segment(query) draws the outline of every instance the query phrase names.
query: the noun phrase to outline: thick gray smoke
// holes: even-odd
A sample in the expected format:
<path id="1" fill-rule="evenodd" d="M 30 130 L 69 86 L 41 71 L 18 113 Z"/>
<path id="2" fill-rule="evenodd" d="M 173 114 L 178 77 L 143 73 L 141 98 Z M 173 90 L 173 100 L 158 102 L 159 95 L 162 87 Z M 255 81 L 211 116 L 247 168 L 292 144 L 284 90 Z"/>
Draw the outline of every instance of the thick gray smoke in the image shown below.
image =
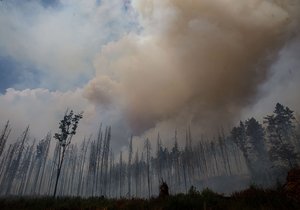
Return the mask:
<path id="1" fill-rule="evenodd" d="M 135 133 L 139 134 L 153 127 L 163 121 L 181 120 L 198 124 L 207 130 L 213 125 L 220 125 L 231 122 L 238 116 L 243 108 L 255 102 L 259 85 L 266 81 L 268 73 L 268 65 L 272 63 L 278 51 L 289 38 L 297 24 L 298 18 L 295 14 L 299 6 L 298 1 L 242 0 L 135 0 L 132 5 L 138 13 L 142 29 L 139 34 L 128 34 L 118 41 L 106 45 L 99 54 L 95 61 L 97 72 L 96 78 L 90 81 L 85 90 L 84 96 L 102 107 L 118 109 L 123 113 Z"/>

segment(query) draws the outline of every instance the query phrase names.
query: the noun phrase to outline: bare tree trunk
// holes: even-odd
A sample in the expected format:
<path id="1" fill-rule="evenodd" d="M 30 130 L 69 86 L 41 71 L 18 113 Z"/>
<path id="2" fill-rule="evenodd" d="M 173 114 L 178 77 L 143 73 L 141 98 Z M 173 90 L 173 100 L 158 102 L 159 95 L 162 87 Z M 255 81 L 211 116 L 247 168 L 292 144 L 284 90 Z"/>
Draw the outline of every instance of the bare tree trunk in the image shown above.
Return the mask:
<path id="1" fill-rule="evenodd" d="M 146 162 L 147 172 L 147 176 L 148 192 L 148 197 L 150 200 L 151 193 L 151 189 L 150 174 L 150 159 L 151 145 L 149 139 L 146 139 L 145 145 L 146 153 L 146 158 L 147 164 Z"/>
<path id="2" fill-rule="evenodd" d="M 17 174 L 20 163 L 21 158 L 23 153 L 25 142 L 28 137 L 29 130 L 29 126 L 28 126 L 23 133 L 21 139 L 20 144 L 17 149 L 16 152 L 16 159 L 12 160 L 12 164 L 10 168 L 9 167 L 9 171 L 8 178 L 9 176 L 8 184 L 6 190 L 6 195 L 8 195 L 11 190 L 12 185 L 16 175 Z M 16 144 L 17 145 L 19 142 L 16 143 Z"/>
<path id="3" fill-rule="evenodd" d="M 99 185 L 101 184 L 100 179 L 101 178 L 100 175 L 102 169 L 100 167 L 102 150 L 102 141 L 103 137 L 102 130 L 102 124 L 101 124 L 98 131 L 97 142 L 97 164 L 96 169 L 95 182 L 94 180 L 95 186 L 96 196 L 98 196 L 100 195 L 100 191 L 99 190 L 100 186 Z"/>
<path id="4" fill-rule="evenodd" d="M 54 189 L 53 198 L 57 197 L 56 196 L 58 183 L 61 171 L 64 158 L 65 154 L 66 148 L 64 145 L 62 148 L 60 146 L 59 151 L 59 159 L 57 167 L 57 171 L 55 184 Z"/>
<path id="5" fill-rule="evenodd" d="M 128 196 L 131 197 L 131 169 L 132 153 L 132 139 L 133 137 L 131 136 L 129 144 L 129 154 L 128 161 L 128 165 L 127 169 L 128 173 L 127 172 L 128 176 L 127 178 L 128 180 Z"/>
<path id="6" fill-rule="evenodd" d="M 42 168 L 41 173 L 39 178 L 38 187 L 37 191 L 36 191 L 40 196 L 41 191 L 41 187 L 43 183 L 43 182 L 45 179 L 44 175 L 45 175 L 46 164 L 47 162 L 47 158 L 49 154 L 50 145 L 51 137 L 51 133 L 49 132 L 46 137 L 45 143 L 44 148 L 45 146 L 44 150 L 42 162 Z"/>
<path id="7" fill-rule="evenodd" d="M 122 183 L 123 177 L 122 179 L 123 174 L 122 170 L 123 170 L 122 151 L 120 153 L 119 168 L 119 196 L 121 199 L 122 195 L 122 191 L 123 181 Z"/>
<path id="8" fill-rule="evenodd" d="M 0 138 L 0 158 L 4 150 L 6 143 L 7 140 L 11 132 L 11 128 L 10 127 L 9 122 L 8 120 L 4 128 L 1 133 Z"/>

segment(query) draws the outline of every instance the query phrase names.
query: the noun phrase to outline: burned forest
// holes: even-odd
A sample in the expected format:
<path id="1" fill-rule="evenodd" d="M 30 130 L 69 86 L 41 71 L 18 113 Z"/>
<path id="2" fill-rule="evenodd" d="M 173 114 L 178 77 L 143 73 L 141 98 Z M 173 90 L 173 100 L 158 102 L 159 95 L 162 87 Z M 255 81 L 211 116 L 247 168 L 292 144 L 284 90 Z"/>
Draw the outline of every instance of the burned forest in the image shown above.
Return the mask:
<path id="1" fill-rule="evenodd" d="M 214 137 L 194 136 L 192 131 L 188 126 L 185 132 L 184 139 L 179 138 L 176 128 L 172 140 L 174 144 L 170 147 L 164 146 L 164 141 L 158 132 L 157 139 L 146 138 L 141 147 L 134 147 L 133 136 L 128 136 L 128 147 L 121 151 L 114 151 L 111 146 L 111 142 L 114 141 L 114 127 L 100 125 L 98 131 L 85 138 L 79 143 L 71 141 L 72 136 L 76 134 L 76 129 L 83 114 L 73 115 L 73 111 L 67 112 L 60 124 L 61 130 L 70 135 L 47 133 L 43 139 L 32 139 L 29 126 L 15 139 L 11 139 L 12 124 L 8 121 L 3 126 L 0 136 L 0 197 L 15 196 L 67 196 L 121 198 L 151 198 L 159 195 L 159 185 L 163 182 L 168 185 L 170 194 L 187 193 L 192 189 L 204 189 L 208 187 L 218 192 L 229 193 L 247 188 L 251 183 L 263 187 L 275 186 L 277 182 L 284 182 L 288 171 L 299 166 L 300 136 L 300 127 L 293 111 L 277 102 L 273 113 L 264 117 L 264 121 L 260 122 L 253 118 L 241 122 L 229 131 L 217 132 Z M 70 126 L 68 131 L 62 126 Z M 179 142 L 184 142 L 181 147 Z"/>

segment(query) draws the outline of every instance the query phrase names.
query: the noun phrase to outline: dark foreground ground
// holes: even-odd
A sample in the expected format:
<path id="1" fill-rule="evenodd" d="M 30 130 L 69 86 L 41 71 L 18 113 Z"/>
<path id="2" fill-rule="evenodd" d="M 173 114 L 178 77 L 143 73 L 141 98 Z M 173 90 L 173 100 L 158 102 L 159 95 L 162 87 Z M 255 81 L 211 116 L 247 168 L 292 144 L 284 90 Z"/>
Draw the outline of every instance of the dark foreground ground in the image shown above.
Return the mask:
<path id="1" fill-rule="evenodd" d="M 181 209 L 185 210 L 192 209 L 220 209 L 224 210 L 228 209 L 245 210 L 251 209 L 256 210 L 262 209 L 263 210 L 276 209 L 280 210 L 291 209 L 295 209 L 300 210 L 300 202 L 288 196 L 281 189 L 273 190 L 265 190 L 253 187 L 248 188 L 250 189 L 235 193 L 228 197 L 213 192 L 207 189 L 201 192 L 191 191 L 187 194 L 180 194 L 171 196 L 164 198 L 153 198 L 149 200 L 137 199 L 120 199 L 90 198 L 86 199 L 80 198 L 61 198 L 53 199 L 48 197 L 42 198 L 0 198 L 0 210 L 21 210 L 27 209 L 29 210 L 42 209 L 53 210 L 51 209 L 70 210 L 96 210 L 125 209 L 132 210 L 136 209 L 141 210 L 159 210 L 168 209 L 172 210 Z"/>

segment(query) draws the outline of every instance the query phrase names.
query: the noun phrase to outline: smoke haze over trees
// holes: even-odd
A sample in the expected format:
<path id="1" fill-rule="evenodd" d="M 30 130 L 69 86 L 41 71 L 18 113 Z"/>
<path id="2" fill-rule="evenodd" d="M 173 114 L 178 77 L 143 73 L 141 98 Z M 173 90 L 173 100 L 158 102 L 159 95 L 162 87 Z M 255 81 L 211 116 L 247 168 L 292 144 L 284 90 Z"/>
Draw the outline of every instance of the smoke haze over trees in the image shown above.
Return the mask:
<path id="1" fill-rule="evenodd" d="M 105 122 L 113 127 L 115 139 L 111 146 L 116 150 L 125 147 L 127 143 L 124 133 L 128 136 L 134 135 L 133 140 L 156 136 L 159 129 L 164 141 L 173 128 L 178 128 L 178 135 L 183 135 L 181 131 L 190 123 L 194 134 L 214 134 L 215 126 L 221 127 L 225 125 L 232 127 L 237 120 L 246 119 L 253 115 L 260 120 L 272 105 L 279 100 L 299 113 L 299 73 L 300 63 L 298 58 L 300 53 L 299 17 L 300 3 L 296 0 L 201 0 L 197 1 L 163 0 L 133 0 L 129 1 L 109 0 L 96 1 L 92 0 L 77 0 L 41 1 L 37 0 L 21 2 L 17 0 L 0 1 L 0 84 L 4 84 L 8 89 L 1 90 L 0 101 L 0 117 L 4 120 L 10 119 L 15 128 L 11 134 L 16 138 L 24 127 L 30 122 L 32 136 L 42 136 L 50 130 L 54 130 L 59 117 L 66 107 L 84 111 L 86 118 L 82 120 L 79 135 L 73 139 L 78 143 L 87 135 L 97 129 L 99 121 Z M 4 81 L 13 76 L 5 77 L 9 73 L 14 76 L 14 80 Z M 287 88 L 290 94 L 284 94 Z M 165 143 L 171 145 L 172 141 Z"/>
<path id="2" fill-rule="evenodd" d="M 81 144 L 73 143 L 64 148 L 65 152 L 63 167 L 57 168 L 61 147 L 49 133 L 41 140 L 30 140 L 30 130 L 28 126 L 14 144 L 5 144 L 12 126 L 7 121 L 2 131 L 0 145 L 5 145 L 0 158 L 0 196 L 16 195 L 20 196 L 29 195 L 39 196 L 44 195 L 52 195 L 58 179 L 57 196 L 78 196 L 87 197 L 91 196 L 120 197 L 150 197 L 158 194 L 159 183 L 163 180 L 168 184 L 171 194 L 183 192 L 187 193 L 191 186 L 196 186 L 198 190 L 209 187 L 220 192 L 228 193 L 245 188 L 251 183 L 255 183 L 265 187 L 272 186 L 279 180 L 283 181 L 287 171 L 299 165 L 300 161 L 300 143 L 299 138 L 300 128 L 293 111 L 277 102 L 273 115 L 266 116 L 263 124 L 252 118 L 242 121 L 227 134 L 223 131 L 216 131 L 215 138 L 210 139 L 204 136 L 194 136 L 190 127 L 186 129 L 185 139 L 179 139 L 175 129 L 172 147 L 164 147 L 159 133 L 156 139 L 145 139 L 143 147 L 133 148 L 132 139 L 129 135 L 128 149 L 119 152 L 111 150 L 111 144 L 114 140 L 113 133 L 113 128 L 100 125 L 98 132 L 84 139 Z M 177 141 L 185 141 L 185 145 L 179 146 Z M 57 179 L 58 169 L 62 175 Z M 124 152 L 128 154 L 125 159 Z"/>

